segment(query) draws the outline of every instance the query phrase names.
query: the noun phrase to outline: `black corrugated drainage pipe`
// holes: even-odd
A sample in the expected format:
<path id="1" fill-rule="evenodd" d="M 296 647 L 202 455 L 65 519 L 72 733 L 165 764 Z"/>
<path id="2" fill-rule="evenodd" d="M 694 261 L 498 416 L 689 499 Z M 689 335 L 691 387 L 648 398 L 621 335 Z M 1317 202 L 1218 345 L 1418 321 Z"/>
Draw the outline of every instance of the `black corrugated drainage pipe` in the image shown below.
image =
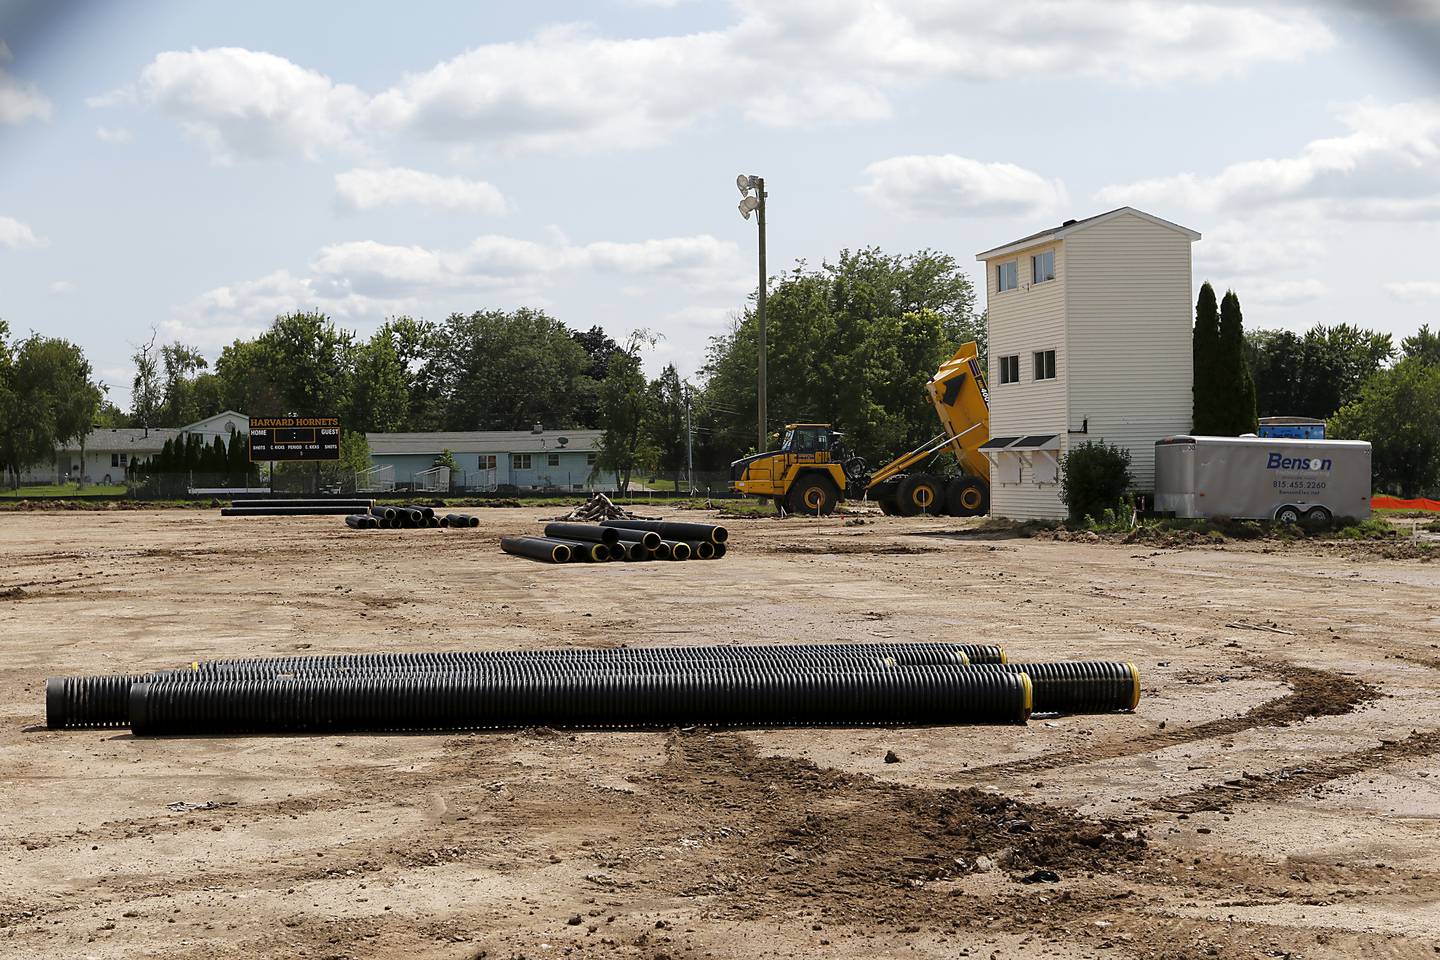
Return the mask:
<path id="1" fill-rule="evenodd" d="M 689 522 L 615 519 L 601 521 L 601 525 L 625 529 L 657 531 L 664 539 L 683 540 L 707 540 L 717 544 L 725 542 L 729 535 L 725 527 L 718 525 Z"/>
<path id="2" fill-rule="evenodd" d="M 963 651 L 972 663 L 1005 663 L 1007 658 L 1004 649 L 998 645 L 984 644 L 972 644 L 962 643 L 956 645 Z"/>
<path id="3" fill-rule="evenodd" d="M 502 537 L 500 543 L 503 551 L 509 553 L 555 563 L 565 563 L 571 559 L 571 551 L 568 545 L 561 542 L 539 537 Z"/>
<path id="4" fill-rule="evenodd" d="M 315 498 L 295 498 L 285 499 L 251 498 L 231 499 L 231 507 L 297 507 L 320 506 L 345 506 L 367 510 L 374 506 L 374 499 L 354 498 L 334 498 L 319 497 Z"/>
<path id="5" fill-rule="evenodd" d="M 377 528 L 381 525 L 379 519 L 368 514 L 354 514 L 345 517 L 345 521 L 347 526 L 358 529 L 370 529 Z"/>
<path id="6" fill-rule="evenodd" d="M 779 671 L 721 671 L 678 674 L 557 674 L 540 677 L 476 675 L 359 678 L 351 680 L 157 680 L 132 684 L 129 695 L 129 722 L 136 735 L 511 728 L 538 725 L 565 727 L 663 727 L 694 724 L 760 726 L 1024 723 L 1031 709 L 1030 683 L 1024 674 L 937 666 L 891 668 L 874 672 L 797 674 Z"/>
<path id="7" fill-rule="evenodd" d="M 1135 709 L 1140 699 L 1140 681 L 1138 668 L 1131 662 L 1068 661 L 1062 662 L 988 664 L 978 664 L 971 667 L 977 671 L 1024 673 L 1030 677 L 1034 691 L 1034 711 L 1039 712 L 1071 713 L 1108 713 Z"/>
<path id="8" fill-rule="evenodd" d="M 602 563 L 610 559 L 610 552 L 608 547 L 603 543 L 596 541 L 588 541 L 574 540 L 547 536 L 542 539 L 564 544 L 571 549 L 571 559 Z"/>
<path id="9" fill-rule="evenodd" d="M 371 506 L 370 513 L 383 521 L 392 521 L 396 519 L 398 515 L 396 509 L 390 506 Z"/>

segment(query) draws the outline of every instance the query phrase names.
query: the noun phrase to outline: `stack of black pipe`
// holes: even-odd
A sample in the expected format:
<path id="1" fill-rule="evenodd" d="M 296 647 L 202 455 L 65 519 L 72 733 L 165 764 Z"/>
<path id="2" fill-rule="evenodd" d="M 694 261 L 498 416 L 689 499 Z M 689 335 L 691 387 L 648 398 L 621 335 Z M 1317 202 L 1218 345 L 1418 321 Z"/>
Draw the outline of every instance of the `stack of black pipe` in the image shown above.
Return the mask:
<path id="1" fill-rule="evenodd" d="M 1133 709 L 1139 697 L 1138 673 L 1132 664 L 1115 662 L 1005 663 L 1003 652 L 993 646 L 934 643 L 858 644 L 484 651 L 351 655 L 225 660 L 191 664 L 191 669 L 122 676 L 51 678 L 46 687 L 47 722 L 52 728 L 130 726 L 136 734 L 510 728 L 522 726 L 645 727 L 696 724 L 770 726 L 1024 722 L 1031 712 L 1104 712 Z"/>
<path id="2" fill-rule="evenodd" d="M 438 517 L 433 507 L 411 504 L 407 505 L 371 505 L 366 512 L 347 517 L 347 525 L 360 529 L 400 529 L 447 527 L 460 528 L 479 527 L 479 518 L 466 514 L 448 514 Z"/>
<path id="3" fill-rule="evenodd" d="M 221 509 L 221 516 L 304 516 L 327 515 L 352 515 L 369 511 L 374 507 L 374 500 L 367 499 L 312 498 L 294 499 L 243 499 L 233 500 L 230 506 Z"/>
<path id="4" fill-rule="evenodd" d="M 601 562 L 612 560 L 640 561 L 657 560 L 721 559 L 727 552 L 728 532 L 724 526 L 702 523 L 650 520 L 607 520 L 597 524 L 566 522 L 553 522 L 545 525 L 544 536 L 506 537 L 501 539 L 501 548 L 506 552 L 539 560 L 557 563 L 576 561 Z"/>

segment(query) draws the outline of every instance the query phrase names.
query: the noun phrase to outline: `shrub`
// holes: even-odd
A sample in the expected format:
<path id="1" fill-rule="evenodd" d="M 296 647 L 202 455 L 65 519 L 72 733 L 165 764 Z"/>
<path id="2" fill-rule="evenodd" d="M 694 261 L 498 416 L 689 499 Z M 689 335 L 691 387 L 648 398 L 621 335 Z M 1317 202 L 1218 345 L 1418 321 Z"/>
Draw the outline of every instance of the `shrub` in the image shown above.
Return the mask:
<path id="1" fill-rule="evenodd" d="M 1134 481 L 1129 469 L 1131 460 L 1128 450 L 1100 442 L 1089 441 L 1072 448 L 1061 460 L 1061 499 L 1066 505 L 1072 519 L 1081 520 L 1086 517 L 1101 517 L 1106 510 L 1122 512 L 1124 495 Z"/>

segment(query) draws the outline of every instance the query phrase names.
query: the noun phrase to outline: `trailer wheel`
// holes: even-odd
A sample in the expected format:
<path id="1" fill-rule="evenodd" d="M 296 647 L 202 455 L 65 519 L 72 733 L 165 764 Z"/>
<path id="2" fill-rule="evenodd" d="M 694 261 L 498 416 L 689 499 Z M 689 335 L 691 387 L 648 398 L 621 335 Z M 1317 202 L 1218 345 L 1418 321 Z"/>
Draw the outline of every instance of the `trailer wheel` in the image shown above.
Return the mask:
<path id="1" fill-rule="evenodd" d="M 838 492 L 833 483 L 828 478 L 821 476 L 801 477 L 792 487 L 788 509 L 791 513 L 812 516 L 823 516 L 832 513 L 838 499 Z"/>
<path id="2" fill-rule="evenodd" d="M 1283 524 L 1295 524 L 1299 522 L 1301 515 L 1298 509 L 1293 506 L 1285 505 L 1276 510 L 1275 517 L 1276 521 Z"/>
<path id="3" fill-rule="evenodd" d="M 1332 513 L 1326 508 L 1322 506 L 1316 506 L 1307 511 L 1304 516 L 1307 524 L 1317 527 L 1327 527 L 1331 524 L 1333 517 Z"/>
<path id="4" fill-rule="evenodd" d="M 987 513 L 989 504 L 988 485 L 983 481 L 974 477 L 958 477 L 949 481 L 946 490 L 946 502 L 947 512 L 958 517 L 978 516 Z"/>
<path id="5" fill-rule="evenodd" d="M 931 515 L 939 515 L 943 513 L 944 506 L 940 484 L 935 477 L 927 474 L 912 474 L 900 482 L 897 493 L 897 504 L 899 512 L 902 516 Z"/>

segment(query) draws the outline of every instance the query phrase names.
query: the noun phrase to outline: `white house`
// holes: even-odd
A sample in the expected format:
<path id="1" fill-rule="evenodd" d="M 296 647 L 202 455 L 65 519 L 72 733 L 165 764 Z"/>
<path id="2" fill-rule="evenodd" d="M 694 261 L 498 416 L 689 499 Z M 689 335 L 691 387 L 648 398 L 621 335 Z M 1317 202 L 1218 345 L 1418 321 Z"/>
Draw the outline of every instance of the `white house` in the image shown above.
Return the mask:
<path id="1" fill-rule="evenodd" d="M 448 449 L 458 471 L 452 482 L 465 489 L 491 491 L 504 487 L 576 490 L 588 489 L 596 483 L 595 466 L 602 431 L 588 429 L 548 430 L 538 427 L 528 431 L 485 431 L 366 434 L 372 466 L 386 471 L 382 482 L 406 485 L 416 482 L 419 475 L 432 468 L 437 458 Z"/>
<path id="2" fill-rule="evenodd" d="M 987 273 L 991 439 L 982 448 L 991 462 L 991 513 L 1015 519 L 1063 518 L 1067 512 L 1059 497 L 1058 459 L 1075 444 L 1101 440 L 1130 450 L 1136 490 L 1154 490 L 1154 441 L 1190 431 L 1192 412 L 1192 311 L 1191 244 L 1201 237 L 1197 232 L 1128 206 L 1082 220 L 1073 220 L 976 255 Z"/>
<path id="3" fill-rule="evenodd" d="M 160 453 L 167 440 L 184 439 L 194 433 L 208 446 L 219 435 L 228 446 L 232 434 L 248 434 L 248 416 L 231 409 L 180 428 L 93 428 L 82 441 L 73 441 L 56 450 L 53 461 L 34 464 L 21 472 L 21 484 L 44 484 L 83 481 L 100 484 L 125 483 L 126 469 L 134 460 L 143 460 Z"/>

